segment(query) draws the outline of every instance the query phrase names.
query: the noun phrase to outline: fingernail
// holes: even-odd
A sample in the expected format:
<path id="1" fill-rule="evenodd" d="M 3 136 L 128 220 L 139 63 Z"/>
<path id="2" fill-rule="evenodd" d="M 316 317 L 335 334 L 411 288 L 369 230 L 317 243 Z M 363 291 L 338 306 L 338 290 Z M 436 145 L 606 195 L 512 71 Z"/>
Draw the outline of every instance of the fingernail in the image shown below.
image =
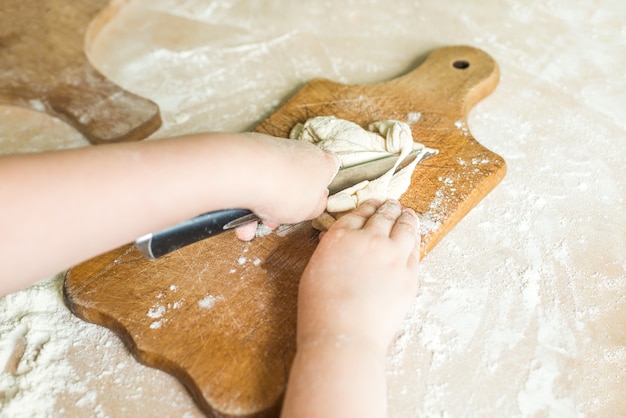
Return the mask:
<path id="1" fill-rule="evenodd" d="M 419 221 L 419 219 L 415 211 L 411 208 L 404 208 L 403 210 L 404 212 L 409 214 L 413 217 Z"/>
<path id="2" fill-rule="evenodd" d="M 413 217 L 416 223 L 416 227 L 415 229 L 417 238 L 421 236 L 420 225 L 420 221 L 419 217 L 415 211 L 411 208 L 405 208 L 404 207 L 403 212 L 408 214 Z"/>
<path id="3" fill-rule="evenodd" d="M 365 204 L 366 204 L 377 207 L 377 208 L 381 206 L 384 202 L 378 199 L 374 198 L 371 198 L 362 203 Z"/>
<path id="4" fill-rule="evenodd" d="M 389 199 L 384 202 L 383 206 L 390 207 L 388 208 L 393 208 L 394 211 L 399 210 L 401 211 L 402 208 L 400 203 L 398 200 L 394 199 Z"/>

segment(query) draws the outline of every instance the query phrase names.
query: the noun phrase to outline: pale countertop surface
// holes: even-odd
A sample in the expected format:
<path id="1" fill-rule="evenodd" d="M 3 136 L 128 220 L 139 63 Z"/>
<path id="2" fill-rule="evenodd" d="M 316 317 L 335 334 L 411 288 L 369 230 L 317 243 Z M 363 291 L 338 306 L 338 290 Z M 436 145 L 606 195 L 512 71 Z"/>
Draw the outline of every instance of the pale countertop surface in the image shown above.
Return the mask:
<path id="1" fill-rule="evenodd" d="M 124 88 L 155 101 L 161 108 L 164 125 L 153 138 L 207 130 L 245 131 L 253 128 L 307 81 L 318 76 L 349 84 L 381 82 L 408 72 L 422 55 L 441 46 L 464 44 L 480 48 L 495 58 L 502 72 L 497 90 L 474 108 L 467 122 L 475 139 L 507 160 L 508 176 L 423 260 L 419 293 L 388 359 L 390 417 L 522 416 L 526 417 L 623 416 L 626 412 L 626 79 L 626 3 L 620 0 L 488 1 L 478 0 L 445 2 L 430 0 L 343 1 L 131 0 L 96 38 L 88 53 L 95 67 Z M 114 333 L 75 318 L 62 303 L 60 278 L 51 278 L 0 300 L 0 416 L 45 416 L 116 417 L 123 416 L 202 417 L 183 387 L 168 374 L 137 364 Z M 0 106 L 0 154 L 88 145 L 84 138 L 64 123 L 40 113 Z M 24 352 L 12 371 L 5 367 L 20 344 Z"/>

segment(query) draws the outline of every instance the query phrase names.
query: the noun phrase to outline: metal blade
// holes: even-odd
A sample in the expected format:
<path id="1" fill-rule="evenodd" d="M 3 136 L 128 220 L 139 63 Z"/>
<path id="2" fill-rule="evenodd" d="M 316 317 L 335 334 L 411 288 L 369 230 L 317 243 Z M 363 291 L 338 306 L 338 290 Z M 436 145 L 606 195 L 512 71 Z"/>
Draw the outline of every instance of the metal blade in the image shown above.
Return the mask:
<path id="1" fill-rule="evenodd" d="M 381 176 L 394 167 L 399 157 L 397 153 L 377 159 L 340 169 L 335 177 L 329 185 L 328 188 L 331 195 L 337 192 L 355 185 L 366 180 L 373 180 Z M 400 165 L 397 169 L 396 172 L 405 167 L 412 162 L 419 156 L 420 162 L 437 153 L 437 151 L 432 149 L 424 148 L 425 149 L 412 151 Z"/>

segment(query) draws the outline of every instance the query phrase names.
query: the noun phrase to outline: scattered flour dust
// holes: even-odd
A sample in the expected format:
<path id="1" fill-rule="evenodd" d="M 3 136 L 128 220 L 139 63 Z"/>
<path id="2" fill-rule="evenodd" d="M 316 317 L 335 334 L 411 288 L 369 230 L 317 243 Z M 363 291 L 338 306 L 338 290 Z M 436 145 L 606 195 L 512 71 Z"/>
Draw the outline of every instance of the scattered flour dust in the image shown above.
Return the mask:
<path id="1" fill-rule="evenodd" d="M 165 315 L 172 311 L 179 309 L 184 303 L 184 297 L 181 299 L 172 301 L 172 298 L 176 298 L 176 292 L 178 289 L 177 285 L 171 284 L 168 289 L 160 292 L 156 297 L 159 301 L 152 305 L 146 314 L 148 318 L 154 319 L 154 321 L 150 323 L 149 328 L 152 329 L 159 329 L 169 320 Z"/>
<path id="2" fill-rule="evenodd" d="M 142 366 L 129 354 L 118 337 L 106 328 L 85 322 L 73 315 L 63 303 L 62 290 L 62 276 L 57 276 L 43 281 L 33 286 L 0 298 L 0 417 L 47 417 L 86 416 L 102 418 L 117 416 L 142 416 L 141 408 L 148 404 L 160 409 L 159 403 L 179 411 L 178 416 L 189 418 L 201 416 L 193 402 L 174 378 L 162 372 Z M 156 308 L 149 313 L 156 318 L 163 314 L 161 308 Z M 112 403 L 111 399 L 119 400 Z"/>
<path id="3" fill-rule="evenodd" d="M 222 296 L 218 296 L 208 295 L 198 301 L 198 306 L 203 309 L 211 309 L 218 302 L 224 299 L 223 298 Z"/>
<path id="4" fill-rule="evenodd" d="M 411 112 L 407 114 L 407 120 L 409 124 L 410 125 L 414 124 L 420 121 L 420 120 L 422 116 L 421 112 Z"/>
<path id="5" fill-rule="evenodd" d="M 58 288 L 54 289 L 55 282 L 49 281 L 34 286 L 26 291 L 17 292 L 0 299 L 0 359 L 0 410 L 2 416 L 43 416 L 54 410 L 57 397 L 62 393 L 87 393 L 87 387 L 83 381 L 79 380 L 73 368 L 67 360 L 67 355 L 74 343 L 74 336 L 79 333 L 87 338 L 97 339 L 103 330 L 86 324 L 71 315 L 62 303 Z M 67 329 L 66 322 L 73 322 L 73 327 Z M 47 367 L 52 363 L 56 364 L 55 368 Z"/>

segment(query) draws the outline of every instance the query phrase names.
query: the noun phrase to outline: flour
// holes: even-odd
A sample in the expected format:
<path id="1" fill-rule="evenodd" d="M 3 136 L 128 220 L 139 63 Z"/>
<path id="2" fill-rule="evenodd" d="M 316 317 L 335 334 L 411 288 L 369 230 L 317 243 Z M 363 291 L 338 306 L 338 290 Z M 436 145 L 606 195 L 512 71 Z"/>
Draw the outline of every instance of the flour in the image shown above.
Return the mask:
<path id="1" fill-rule="evenodd" d="M 0 367 L 4 370 L 0 375 L 0 412 L 5 416 L 27 416 L 42 417 L 55 409 L 58 396 L 64 393 L 72 393 L 79 394 L 87 392 L 87 384 L 76 377 L 76 371 L 67 358 L 73 346 L 77 333 L 94 340 L 99 340 L 106 331 L 100 328 L 91 326 L 79 320 L 69 313 L 58 296 L 58 282 L 50 280 L 34 286 L 27 291 L 18 292 L 0 299 L 0 318 L 4 319 L 0 324 Z M 24 344 L 21 355 L 10 359 L 20 341 Z M 74 324 L 71 328 L 66 327 L 66 323 Z M 14 371 L 8 373 L 7 366 Z M 13 365 L 6 362 L 14 361 Z"/>
<path id="2" fill-rule="evenodd" d="M 412 125 L 420 121 L 422 116 L 421 113 L 422 112 L 411 112 L 407 114 L 407 120 L 409 125 Z"/>
<path id="3" fill-rule="evenodd" d="M 149 324 L 149 328 L 152 329 L 160 329 L 164 323 L 166 321 L 162 320 L 157 320 L 159 321 L 154 321 Z"/>
<path id="4" fill-rule="evenodd" d="M 601 416 L 619 416 L 625 405 L 602 387 L 623 388 L 621 373 L 612 374 L 611 368 L 622 370 L 626 362 L 623 333 L 615 332 L 613 327 L 626 321 L 622 295 L 626 285 L 623 232 L 625 216 L 614 212 L 610 222 L 605 217 L 608 206 L 596 207 L 593 202 L 608 196 L 615 205 L 624 207 L 608 166 L 612 156 L 593 154 L 599 141 L 610 147 L 583 117 L 575 122 L 564 116 L 557 128 L 571 138 L 595 137 L 594 141 L 578 140 L 578 146 L 587 149 L 587 156 L 578 155 L 580 148 L 555 144 L 547 145 L 531 133 L 520 133 L 517 121 L 499 136 L 516 135 L 516 141 L 506 143 L 504 156 L 510 169 L 503 183 L 472 211 L 421 263 L 420 292 L 388 359 L 393 404 L 398 416 L 481 415 L 483 411 L 518 411 L 519 416 L 581 416 L 583 410 L 593 416 L 599 411 L 612 411 Z M 442 177 L 426 220 L 437 222 L 437 208 L 445 208 L 447 198 L 456 181 L 455 177 Z M 492 116 L 483 113 L 479 116 L 481 132 L 473 132 L 477 137 L 494 138 L 495 130 L 491 125 Z M 478 156 L 459 164 L 479 167 L 489 161 Z M 468 381 L 482 389 L 463 396 Z M 590 330 L 597 327 L 611 337 L 600 337 Z M 538 169 L 526 170 L 525 163 L 531 163 Z M 496 381 L 513 389 L 497 388 Z M 595 189 L 593 194 L 580 192 Z M 619 225 L 617 233 L 611 225 Z"/>
<path id="5" fill-rule="evenodd" d="M 153 318 L 158 318 L 162 317 L 165 312 L 165 306 L 161 305 L 157 305 L 150 308 L 147 314 L 148 317 Z"/>
<path id="6" fill-rule="evenodd" d="M 158 409 L 176 407 L 180 416 L 191 417 L 203 416 L 173 377 L 162 372 L 142 366 L 128 353 L 119 339 L 108 329 L 85 322 L 70 313 L 64 304 L 61 293 L 62 276 L 45 280 L 31 287 L 0 298 L 0 416 L 46 418 L 50 417 L 85 416 L 100 418 L 120 416 L 141 416 L 146 413 L 142 403 L 146 402 Z M 151 316 L 162 318 L 165 313 L 159 306 L 168 307 L 168 303 L 151 308 Z M 111 397 L 124 400 L 127 404 L 115 406 L 107 402 Z"/>
<path id="7" fill-rule="evenodd" d="M 454 122 L 454 126 L 459 130 L 460 130 L 462 135 L 465 136 L 469 136 L 469 130 L 467 126 L 466 125 L 465 121 L 461 120 L 458 120 Z"/>
<path id="8" fill-rule="evenodd" d="M 448 178 L 444 179 L 439 177 L 439 180 L 443 185 L 436 191 L 433 199 L 430 203 L 428 211 L 418 214 L 420 221 L 420 232 L 423 236 L 429 234 L 439 229 L 445 219 L 449 204 L 448 192 L 453 190 L 449 187 L 452 183 L 452 180 Z"/>
<path id="9" fill-rule="evenodd" d="M 149 328 L 155 330 L 160 329 L 168 322 L 170 317 L 175 314 L 174 312 L 182 307 L 185 302 L 185 298 L 178 299 L 177 294 L 178 286 L 172 283 L 167 289 L 160 292 L 156 295 L 157 302 L 154 303 L 148 310 L 146 314 L 147 317 L 154 320 L 149 323 Z"/>
<path id="10" fill-rule="evenodd" d="M 262 237 L 270 234 L 273 232 L 271 228 L 267 227 L 265 224 L 261 223 L 260 222 L 257 226 L 256 232 L 255 235 L 257 237 Z"/>
<path id="11" fill-rule="evenodd" d="M 198 306 L 203 309 L 210 309 L 218 302 L 224 299 L 223 298 L 222 296 L 218 296 L 208 295 L 198 301 Z"/>

